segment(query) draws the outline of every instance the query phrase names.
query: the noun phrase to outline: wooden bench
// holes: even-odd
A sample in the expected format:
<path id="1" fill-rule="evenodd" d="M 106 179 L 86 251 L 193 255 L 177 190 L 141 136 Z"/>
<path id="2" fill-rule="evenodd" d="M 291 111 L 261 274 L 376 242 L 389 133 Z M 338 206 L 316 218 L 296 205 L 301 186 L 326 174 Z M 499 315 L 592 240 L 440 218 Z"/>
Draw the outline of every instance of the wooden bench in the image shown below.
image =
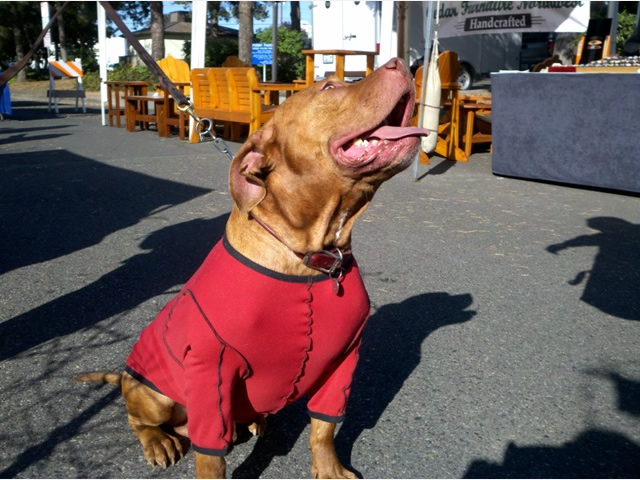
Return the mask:
<path id="1" fill-rule="evenodd" d="M 214 125 L 219 124 L 225 125 L 225 136 L 230 135 L 230 140 L 239 141 L 242 126 L 247 125 L 251 134 L 270 118 L 276 106 L 265 106 L 261 100 L 260 87 L 255 70 L 251 67 L 215 67 L 211 68 L 194 69 L 191 75 L 193 94 L 194 111 L 199 117 L 212 119 Z M 190 136 L 190 142 L 195 143 L 199 141 L 198 134 L 194 129 Z M 291 90 L 297 90 L 297 86 L 291 85 Z"/>
<path id="2" fill-rule="evenodd" d="M 226 77 L 227 68 L 198 68 L 191 71 L 191 81 L 193 92 L 193 99 L 194 111 L 197 117 L 210 119 L 214 125 L 222 123 L 227 130 L 227 125 L 230 108 L 229 93 Z M 190 143 L 197 143 L 199 140 L 198 132 L 193 129 L 190 134 Z"/>

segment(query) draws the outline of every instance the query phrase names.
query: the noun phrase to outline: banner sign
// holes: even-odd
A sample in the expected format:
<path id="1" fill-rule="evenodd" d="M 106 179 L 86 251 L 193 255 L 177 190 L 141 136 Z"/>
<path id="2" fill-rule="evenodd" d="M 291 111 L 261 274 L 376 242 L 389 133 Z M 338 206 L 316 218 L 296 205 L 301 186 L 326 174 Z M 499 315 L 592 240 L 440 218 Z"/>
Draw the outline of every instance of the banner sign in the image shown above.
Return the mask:
<path id="1" fill-rule="evenodd" d="M 273 51 L 271 43 L 257 43 L 252 45 L 252 65 L 273 65 Z"/>
<path id="2" fill-rule="evenodd" d="M 440 3 L 439 10 L 439 24 L 437 28 L 439 38 L 486 33 L 529 32 L 582 32 L 586 31 L 590 15 L 590 9 L 589 2 L 573 1 L 564 2 L 560 1 L 471 1 L 455 2 L 445 1 Z M 426 6 L 427 2 L 423 2 L 426 17 Z"/>

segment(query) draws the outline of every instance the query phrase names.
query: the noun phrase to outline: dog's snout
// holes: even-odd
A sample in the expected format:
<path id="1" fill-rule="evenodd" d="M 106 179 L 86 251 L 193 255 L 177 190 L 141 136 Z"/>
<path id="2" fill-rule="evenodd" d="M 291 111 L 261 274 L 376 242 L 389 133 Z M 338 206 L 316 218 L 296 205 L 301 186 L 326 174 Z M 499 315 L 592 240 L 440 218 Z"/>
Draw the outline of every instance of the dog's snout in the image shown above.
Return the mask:
<path id="1" fill-rule="evenodd" d="M 382 72 L 394 72 L 393 74 L 399 73 L 408 77 L 410 74 L 409 68 L 407 67 L 405 62 L 401 58 L 394 57 L 387 62 L 378 69 Z"/>
<path id="2" fill-rule="evenodd" d="M 392 69 L 393 70 L 398 68 L 398 64 L 399 60 L 398 58 L 392 58 L 392 59 L 382 66 L 382 68 L 388 69 Z"/>

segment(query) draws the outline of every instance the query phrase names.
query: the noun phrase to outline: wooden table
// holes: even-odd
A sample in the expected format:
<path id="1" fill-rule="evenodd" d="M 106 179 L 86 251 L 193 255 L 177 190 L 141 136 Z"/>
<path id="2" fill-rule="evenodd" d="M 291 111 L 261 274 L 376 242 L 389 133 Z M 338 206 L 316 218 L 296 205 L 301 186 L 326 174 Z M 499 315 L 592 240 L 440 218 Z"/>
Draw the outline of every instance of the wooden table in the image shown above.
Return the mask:
<path id="1" fill-rule="evenodd" d="M 367 65 L 365 73 L 365 76 L 371 74 L 374 69 L 374 60 L 377 53 L 369 51 L 359 51 L 349 50 L 332 49 L 328 50 L 302 50 L 302 52 L 306 58 L 306 85 L 309 86 L 314 83 L 314 67 L 315 55 L 334 55 L 336 58 L 336 75 L 342 80 L 344 80 L 345 72 L 344 68 L 346 56 L 359 55 L 363 55 L 367 57 Z"/>
<path id="2" fill-rule="evenodd" d="M 121 116 L 125 114 L 124 108 L 120 106 L 120 92 L 122 91 L 124 96 L 133 95 L 147 95 L 148 89 L 150 83 L 146 81 L 104 81 L 107 86 L 108 105 L 107 109 L 109 122 L 109 126 L 113 128 L 113 120 L 115 119 L 117 128 L 121 127 Z"/>
<path id="3" fill-rule="evenodd" d="M 143 130 L 147 127 L 148 123 L 155 123 L 157 127 L 158 135 L 162 137 L 168 137 L 169 135 L 166 120 L 167 115 L 165 109 L 168 108 L 166 99 L 164 95 L 124 95 L 125 107 L 126 130 L 130 132 L 134 132 L 138 123 Z M 146 105 L 150 102 L 154 104 L 154 114 L 149 113 Z"/>
<path id="4" fill-rule="evenodd" d="M 166 136 L 169 136 L 169 129 L 172 125 L 178 127 L 179 137 L 183 141 L 186 137 L 186 133 L 188 129 L 189 120 L 188 117 L 183 110 L 178 109 L 175 104 L 175 99 L 166 92 L 162 90 L 158 84 L 156 86 L 156 90 L 162 92 L 165 99 L 165 103 L 163 111 L 164 115 L 163 125 L 166 129 Z M 182 93 L 186 95 L 186 90 L 191 87 L 191 82 L 172 82 L 175 87 Z"/>
<path id="5" fill-rule="evenodd" d="M 279 92 L 285 92 L 287 99 L 294 92 L 304 89 L 307 85 L 296 83 L 278 83 L 264 82 L 262 83 L 258 83 L 257 87 L 251 89 L 255 92 L 264 93 L 264 105 L 279 105 Z"/>
<path id="6" fill-rule="evenodd" d="M 475 143 L 491 143 L 492 139 L 490 118 L 492 111 L 492 105 L 489 99 L 473 100 L 466 101 L 463 97 L 460 102 L 461 116 L 460 122 L 463 127 L 462 140 L 464 151 L 468 158 L 472 152 L 472 145 Z M 482 122 L 477 120 L 483 120 Z"/>

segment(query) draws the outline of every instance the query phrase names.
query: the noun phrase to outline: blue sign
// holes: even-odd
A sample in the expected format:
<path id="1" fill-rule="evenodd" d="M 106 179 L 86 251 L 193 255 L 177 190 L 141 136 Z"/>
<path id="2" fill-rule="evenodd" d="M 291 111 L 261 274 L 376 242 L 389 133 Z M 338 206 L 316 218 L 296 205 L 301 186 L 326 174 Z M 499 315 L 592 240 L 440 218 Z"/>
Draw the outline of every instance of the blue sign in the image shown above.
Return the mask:
<path id="1" fill-rule="evenodd" d="M 257 44 L 252 44 L 252 65 L 273 65 L 272 47 L 272 43 L 259 43 Z"/>

